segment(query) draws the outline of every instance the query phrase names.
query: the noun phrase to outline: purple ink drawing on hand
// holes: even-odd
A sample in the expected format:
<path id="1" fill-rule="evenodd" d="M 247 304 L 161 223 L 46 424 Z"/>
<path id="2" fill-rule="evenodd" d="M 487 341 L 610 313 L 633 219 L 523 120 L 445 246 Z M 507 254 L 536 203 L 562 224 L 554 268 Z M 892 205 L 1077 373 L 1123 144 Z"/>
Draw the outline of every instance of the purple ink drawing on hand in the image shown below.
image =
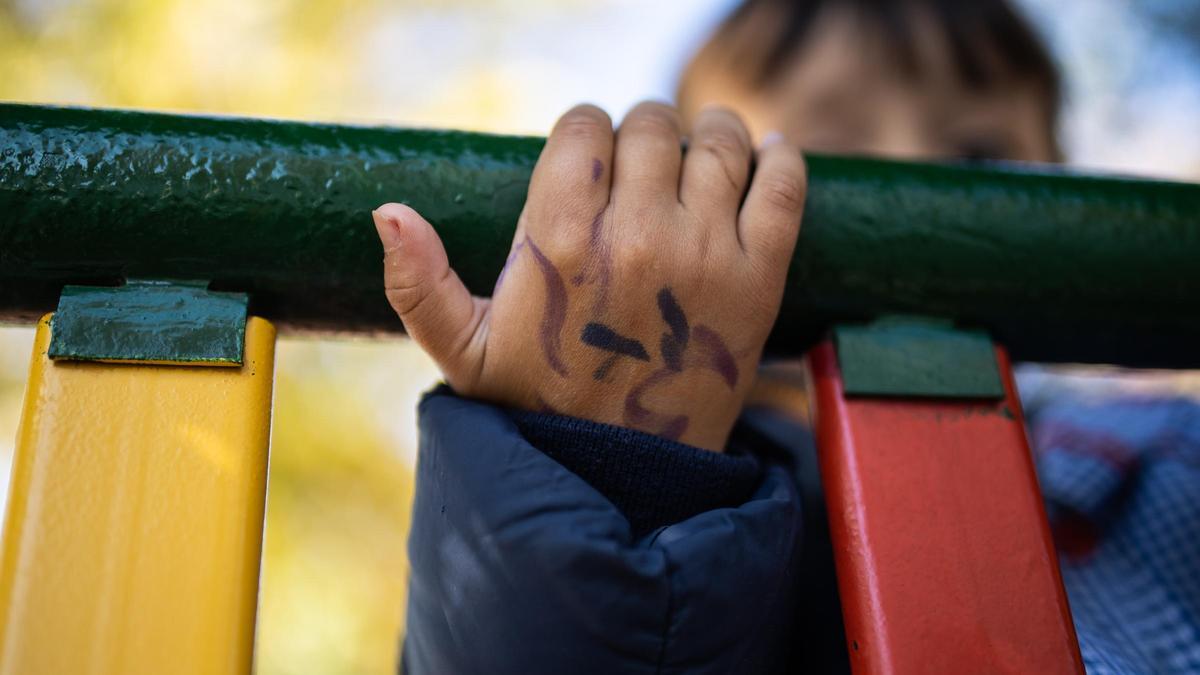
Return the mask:
<path id="1" fill-rule="evenodd" d="M 546 291 L 546 305 L 542 318 L 540 329 L 540 340 L 544 354 L 552 370 L 561 376 L 566 377 L 568 372 L 560 357 L 561 345 L 561 334 L 566 320 L 567 304 L 567 291 L 560 274 L 554 264 L 547 258 L 530 238 L 526 237 L 524 241 L 541 271 Z"/>
<path id="2" fill-rule="evenodd" d="M 668 288 L 662 288 L 657 295 L 657 303 L 663 319 L 671 330 L 670 334 L 663 333 L 660 340 L 660 351 L 668 369 L 677 372 L 683 370 L 683 354 L 687 347 L 690 335 L 690 328 L 684 312 Z"/>
<path id="3" fill-rule="evenodd" d="M 738 380 L 738 371 L 735 358 L 722 339 L 711 329 L 703 325 L 697 325 L 693 330 L 694 344 L 698 353 L 697 366 L 712 370 L 722 377 L 731 390 L 735 388 Z"/>
<path id="4" fill-rule="evenodd" d="M 591 221 L 588 248 L 589 256 L 581 271 L 572 278 L 573 285 L 579 286 L 585 283 L 595 283 L 598 287 L 597 295 L 593 303 L 592 312 L 594 316 L 601 317 L 607 309 L 611 276 L 611 251 L 608 243 L 603 236 L 604 218 L 608 209 L 601 209 Z"/>
<path id="5" fill-rule="evenodd" d="M 686 430 L 689 422 L 688 415 L 675 415 L 659 413 L 648 409 L 642 404 L 641 399 L 649 390 L 673 377 L 678 373 L 664 369 L 660 369 L 655 371 L 632 388 L 626 397 L 624 407 L 624 418 L 626 425 L 645 430 L 672 440 L 678 440 Z"/>
<path id="6" fill-rule="evenodd" d="M 627 356 L 636 360 L 649 361 L 650 357 L 640 341 L 621 335 L 611 328 L 601 323 L 591 322 L 586 325 L 581 335 L 581 341 L 590 346 L 610 352 L 612 356 L 607 359 L 594 371 L 593 376 L 594 380 L 603 380 L 619 356 Z"/>
<path id="7" fill-rule="evenodd" d="M 581 335 L 581 340 L 587 345 L 643 361 L 649 361 L 650 357 L 640 341 L 621 335 L 611 328 L 601 323 L 591 322 L 586 325 Z"/>
<path id="8" fill-rule="evenodd" d="M 662 319 L 669 331 L 660 335 L 660 350 L 663 366 L 655 369 L 632 386 L 625 398 L 623 416 L 626 425 L 674 440 L 680 439 L 688 428 L 690 419 L 686 414 L 656 412 L 648 408 L 643 399 L 655 388 L 666 383 L 686 369 L 696 368 L 709 370 L 718 374 L 731 391 L 736 388 L 739 372 L 732 352 L 716 332 L 703 324 L 691 325 L 685 312 L 669 288 L 664 287 L 656 294 L 656 302 Z M 650 362 L 650 357 L 641 341 L 621 334 L 604 323 L 594 321 L 586 324 L 580 336 L 582 343 L 610 353 L 593 374 L 594 379 L 603 380 L 619 356 L 627 356 L 636 360 Z"/>
<path id="9" fill-rule="evenodd" d="M 657 295 L 657 302 L 664 321 L 671 330 L 674 338 L 680 343 L 681 347 L 685 347 L 689 339 L 689 323 L 684 313 L 669 288 L 662 288 Z"/>

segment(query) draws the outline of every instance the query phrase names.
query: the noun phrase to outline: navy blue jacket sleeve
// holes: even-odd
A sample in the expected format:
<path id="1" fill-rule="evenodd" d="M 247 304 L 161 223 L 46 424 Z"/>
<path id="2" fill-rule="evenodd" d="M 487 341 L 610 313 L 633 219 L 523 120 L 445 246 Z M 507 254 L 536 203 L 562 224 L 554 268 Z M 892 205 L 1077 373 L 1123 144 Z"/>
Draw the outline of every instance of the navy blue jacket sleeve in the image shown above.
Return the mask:
<path id="1" fill-rule="evenodd" d="M 625 430 L 613 434 L 579 421 L 560 427 L 455 396 L 444 388 L 426 397 L 419 407 L 420 452 L 409 545 L 411 573 L 402 666 L 405 673 L 774 673 L 785 669 L 796 607 L 794 570 L 800 553 L 801 527 L 800 498 L 787 468 L 767 463 L 753 471 L 754 484 L 737 503 L 723 505 L 696 490 L 729 496 L 741 479 L 724 466 L 707 473 L 702 467 L 681 470 L 693 494 L 675 494 L 662 499 L 643 493 L 648 485 L 603 464 L 603 453 L 589 458 L 587 448 L 638 455 L 650 437 Z M 574 472 L 534 444 L 571 456 Z M 702 451 L 672 443 L 655 448 L 662 453 Z M 655 461 L 653 453 L 642 453 L 642 461 Z"/>

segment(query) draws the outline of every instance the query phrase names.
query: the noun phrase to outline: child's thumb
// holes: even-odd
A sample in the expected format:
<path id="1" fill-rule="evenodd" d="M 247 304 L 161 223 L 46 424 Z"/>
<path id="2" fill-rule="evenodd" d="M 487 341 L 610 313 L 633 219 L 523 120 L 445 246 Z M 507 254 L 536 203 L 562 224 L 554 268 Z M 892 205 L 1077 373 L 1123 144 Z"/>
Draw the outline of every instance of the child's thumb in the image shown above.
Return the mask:
<path id="1" fill-rule="evenodd" d="M 407 333 L 436 361 L 452 386 L 461 386 L 462 378 L 475 371 L 471 363 L 470 344 L 483 316 L 483 301 L 475 299 L 450 267 L 444 247 L 432 226 L 411 207 L 390 202 L 373 211 L 373 217 L 384 251 L 385 289 L 388 300 L 403 322 Z"/>

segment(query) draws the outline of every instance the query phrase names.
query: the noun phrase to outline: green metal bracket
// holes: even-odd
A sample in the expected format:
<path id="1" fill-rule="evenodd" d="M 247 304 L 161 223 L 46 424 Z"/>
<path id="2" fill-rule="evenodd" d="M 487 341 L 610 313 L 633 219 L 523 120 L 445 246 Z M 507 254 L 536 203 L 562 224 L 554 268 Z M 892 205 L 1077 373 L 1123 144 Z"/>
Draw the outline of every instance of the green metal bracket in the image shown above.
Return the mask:
<path id="1" fill-rule="evenodd" d="M 986 332 L 958 329 L 950 321 L 920 317 L 888 316 L 866 325 L 839 325 L 833 330 L 846 396 L 871 396 L 973 398 L 1003 398 L 1004 391 L 991 338 Z"/>
<path id="2" fill-rule="evenodd" d="M 244 338 L 248 299 L 245 293 L 208 291 L 206 282 L 131 280 L 119 287 L 65 286 L 52 321 L 52 336 L 49 351 L 50 358 L 68 360 L 165 363 L 203 365 L 240 365 L 243 360 Z"/>

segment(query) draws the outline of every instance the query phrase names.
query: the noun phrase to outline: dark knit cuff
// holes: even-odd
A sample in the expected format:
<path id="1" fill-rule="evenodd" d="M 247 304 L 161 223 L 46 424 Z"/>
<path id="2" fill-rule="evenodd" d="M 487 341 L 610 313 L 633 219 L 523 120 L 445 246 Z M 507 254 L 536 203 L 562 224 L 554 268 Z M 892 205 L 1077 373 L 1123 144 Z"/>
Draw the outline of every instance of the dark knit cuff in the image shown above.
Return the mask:
<path id="1" fill-rule="evenodd" d="M 676 523 L 709 510 L 740 505 L 750 498 L 760 482 L 761 468 L 756 459 L 733 444 L 726 453 L 717 453 L 634 430 L 571 417 L 523 411 L 508 411 L 528 442 L 578 476 L 612 502 L 624 515 L 638 537 L 660 527 Z"/>

